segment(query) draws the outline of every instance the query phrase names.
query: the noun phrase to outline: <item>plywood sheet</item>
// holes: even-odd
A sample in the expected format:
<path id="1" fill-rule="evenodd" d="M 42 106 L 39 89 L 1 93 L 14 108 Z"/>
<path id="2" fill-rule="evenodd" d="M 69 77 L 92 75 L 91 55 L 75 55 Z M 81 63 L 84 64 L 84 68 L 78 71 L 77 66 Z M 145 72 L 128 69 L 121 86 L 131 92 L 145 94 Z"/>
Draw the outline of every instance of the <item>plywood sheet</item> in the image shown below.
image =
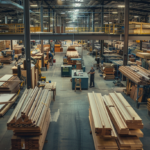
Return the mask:
<path id="1" fill-rule="evenodd" d="M 6 75 L 8 74 L 4 75 L 1 79 L 0 77 L 0 81 L 6 81 L 12 77 L 14 75 Z"/>
<path id="2" fill-rule="evenodd" d="M 15 95 L 16 94 L 0 94 L 0 103 L 5 102 L 7 102 L 11 100 Z"/>

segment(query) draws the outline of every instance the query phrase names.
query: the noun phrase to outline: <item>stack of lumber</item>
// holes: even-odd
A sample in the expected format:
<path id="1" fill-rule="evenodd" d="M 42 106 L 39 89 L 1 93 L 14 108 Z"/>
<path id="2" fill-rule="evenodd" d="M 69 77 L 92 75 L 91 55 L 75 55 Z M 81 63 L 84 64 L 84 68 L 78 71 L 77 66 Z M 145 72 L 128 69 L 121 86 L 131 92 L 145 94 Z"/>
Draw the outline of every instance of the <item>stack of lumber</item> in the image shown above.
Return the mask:
<path id="1" fill-rule="evenodd" d="M 68 47 L 67 51 L 76 51 L 75 47 L 73 46 L 69 46 L 71 47 Z"/>
<path id="2" fill-rule="evenodd" d="M 0 62 L 6 64 L 11 64 L 12 59 L 11 56 L 7 56 L 9 57 L 2 57 L 0 58 Z"/>
<path id="3" fill-rule="evenodd" d="M 0 41 L 0 51 L 5 50 L 5 46 L 4 41 Z"/>
<path id="4" fill-rule="evenodd" d="M 137 56 L 144 59 L 150 59 L 150 53 L 137 52 L 136 55 Z"/>
<path id="5" fill-rule="evenodd" d="M 142 150 L 143 146 L 139 138 L 144 136 L 141 130 L 139 130 L 143 128 L 143 125 L 142 120 L 130 105 L 122 95 L 123 94 L 117 93 L 109 93 L 109 95 L 107 95 L 103 96 L 104 101 L 105 101 L 108 112 L 112 122 L 117 132 L 117 140 L 116 140 L 120 149 L 135 150 L 135 149 Z"/>
<path id="6" fill-rule="evenodd" d="M 117 61 L 113 61 L 114 64 L 121 65 L 122 66 L 123 65 L 123 61 L 121 60 Z M 134 62 L 128 61 L 128 65 L 136 65 L 136 62 Z"/>
<path id="7" fill-rule="evenodd" d="M 93 92 L 94 93 L 88 93 L 88 97 L 90 106 L 89 111 L 89 119 L 92 132 L 95 148 L 96 150 L 100 149 L 101 150 L 118 150 L 118 148 L 117 144 L 115 140 L 117 137 L 117 136 L 116 132 L 113 126 L 105 106 L 103 98 L 100 93 L 97 93 L 97 94 Z"/>
<path id="8" fill-rule="evenodd" d="M 4 115 L 16 100 L 18 96 L 17 94 L 0 94 L 0 117 Z"/>
<path id="9" fill-rule="evenodd" d="M 56 82 L 51 82 L 53 83 L 45 83 L 45 85 L 44 89 L 47 89 L 52 90 L 56 89 Z M 42 84 L 42 83 L 41 82 L 41 84 Z"/>
<path id="10" fill-rule="evenodd" d="M 9 75 L 5 74 L 7 75 L 4 75 L 4 76 L 0 78 L 0 93 L 17 93 L 19 91 L 20 87 L 20 80 L 17 76 Z"/>
<path id="11" fill-rule="evenodd" d="M 26 89 L 21 98 L 18 104 L 9 119 L 7 123 L 7 126 L 8 130 L 13 130 L 14 134 L 12 138 L 12 150 L 20 150 L 20 147 L 23 148 L 22 145 L 24 145 L 24 149 L 27 149 L 42 150 L 43 147 L 50 122 L 50 117 L 51 117 L 49 108 L 51 101 L 50 91 L 47 89 L 42 90 L 42 88 L 35 87 L 34 89 Z M 22 140 L 23 142 L 25 144 L 22 144 Z"/>
<path id="12" fill-rule="evenodd" d="M 150 98 L 147 99 L 147 105 L 148 113 L 150 116 Z"/>
<path id="13" fill-rule="evenodd" d="M 136 64 L 140 66 L 142 65 L 142 62 L 140 60 L 136 60 Z"/>
<path id="14" fill-rule="evenodd" d="M 6 46 L 5 47 L 9 49 L 10 47 L 10 40 L 6 40 L 5 43 Z"/>
<path id="15" fill-rule="evenodd" d="M 120 68 L 119 66 L 119 71 L 125 76 L 127 77 L 132 81 L 137 84 L 142 85 L 150 84 L 150 71 L 143 68 L 139 66 L 129 66 L 131 67 L 127 66 L 121 66 Z"/>
<path id="16" fill-rule="evenodd" d="M 103 96 L 99 93 L 95 94 L 96 93 L 88 93 L 89 102 L 90 104 L 89 115 L 91 128 L 95 147 L 96 150 L 100 149 L 105 150 L 109 150 L 113 149 L 118 150 L 118 149 L 123 150 L 141 150 L 143 149 L 143 145 L 140 140 L 139 138 L 144 136 L 141 130 L 143 126 L 142 120 L 126 100 L 120 93 L 111 93 L 108 95 Z"/>
<path id="17" fill-rule="evenodd" d="M 76 51 L 67 51 L 66 56 L 72 58 L 78 58 L 79 57 L 79 53 Z"/>
<path id="18" fill-rule="evenodd" d="M 103 63 L 103 77 L 105 80 L 114 79 L 115 78 L 114 73 L 115 75 L 115 69 L 113 64 L 109 63 Z"/>

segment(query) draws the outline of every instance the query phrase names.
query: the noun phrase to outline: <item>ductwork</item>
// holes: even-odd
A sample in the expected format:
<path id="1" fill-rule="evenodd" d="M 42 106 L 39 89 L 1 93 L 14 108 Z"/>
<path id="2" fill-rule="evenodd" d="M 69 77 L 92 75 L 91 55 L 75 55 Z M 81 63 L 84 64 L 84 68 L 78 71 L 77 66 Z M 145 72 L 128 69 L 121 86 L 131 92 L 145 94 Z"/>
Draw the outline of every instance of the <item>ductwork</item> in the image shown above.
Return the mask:
<path id="1" fill-rule="evenodd" d="M 0 0 L 0 4 L 4 6 L 8 7 L 8 5 L 15 7 L 18 9 L 24 10 L 24 7 L 16 3 L 9 0 Z M 30 13 L 34 13 L 34 12 L 30 10 Z"/>

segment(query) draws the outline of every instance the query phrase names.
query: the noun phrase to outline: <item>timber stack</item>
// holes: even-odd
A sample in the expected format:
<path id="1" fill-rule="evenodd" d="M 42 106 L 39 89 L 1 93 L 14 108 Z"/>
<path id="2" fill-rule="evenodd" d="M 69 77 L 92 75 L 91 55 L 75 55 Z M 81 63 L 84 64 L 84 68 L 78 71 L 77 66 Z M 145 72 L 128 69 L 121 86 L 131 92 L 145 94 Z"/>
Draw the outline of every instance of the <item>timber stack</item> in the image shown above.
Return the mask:
<path id="1" fill-rule="evenodd" d="M 51 117 L 49 108 L 51 101 L 51 97 L 50 90 L 46 89 L 42 90 L 42 88 L 35 87 L 34 89 L 26 89 L 21 98 L 18 104 L 9 119 L 7 123 L 7 129 L 9 130 L 13 130 L 14 134 L 11 140 L 12 148 L 12 150 L 28 149 L 41 150 L 43 148 L 46 136 L 50 122 L 50 117 Z M 23 145 L 22 143 L 23 140 Z"/>
<path id="2" fill-rule="evenodd" d="M 110 80 L 115 78 L 114 73 L 115 75 L 115 69 L 113 64 L 109 63 L 103 63 L 103 78 L 106 80 Z"/>
<path id="3" fill-rule="evenodd" d="M 135 83 L 139 85 L 145 85 L 150 84 L 150 71 L 143 68 L 139 66 L 129 66 L 131 67 L 127 66 L 121 66 L 120 68 L 119 66 L 119 71 L 125 76 Z"/>
<path id="4" fill-rule="evenodd" d="M 137 150 L 141 150 L 143 149 L 143 145 L 140 140 L 139 138 L 144 136 L 141 130 L 143 126 L 142 120 L 126 100 L 120 93 L 111 93 L 102 97 L 100 93 L 94 94 L 96 93 L 88 93 L 89 100 L 90 106 L 89 116 L 90 118 L 90 124 L 92 124 L 91 128 L 93 136 L 95 147 L 96 150 L 99 149 L 103 149 L 101 150 L 108 149 L 114 149 Z M 109 133 L 107 127 L 108 126 L 108 122 L 107 120 L 111 121 L 109 123 L 112 124 L 111 128 L 111 132 Z M 99 129 L 104 132 L 99 133 L 95 130 L 93 130 L 98 128 Z M 101 126 L 97 127 L 97 123 L 101 124 Z M 106 132 L 110 134 L 108 135 L 106 137 Z M 117 148 L 114 148 L 115 144 L 117 145 Z M 106 144 L 107 142 L 107 146 L 103 146 Z M 109 115 L 104 115 L 107 114 Z M 116 136 L 111 136 L 114 135 Z"/>
<path id="5" fill-rule="evenodd" d="M 102 95 L 100 93 L 94 94 L 96 93 L 88 93 L 88 97 L 90 105 L 89 112 L 89 119 L 92 133 L 95 147 L 96 150 L 114 150 L 118 150 L 118 147 L 115 139 L 117 138 L 117 135 L 112 123 L 109 116 L 105 105 L 104 102 Z"/>
<path id="6" fill-rule="evenodd" d="M 20 87 L 20 79 L 16 76 L 11 75 L 7 74 L 5 75 L 0 78 L 0 93 L 17 93 L 19 91 Z"/>

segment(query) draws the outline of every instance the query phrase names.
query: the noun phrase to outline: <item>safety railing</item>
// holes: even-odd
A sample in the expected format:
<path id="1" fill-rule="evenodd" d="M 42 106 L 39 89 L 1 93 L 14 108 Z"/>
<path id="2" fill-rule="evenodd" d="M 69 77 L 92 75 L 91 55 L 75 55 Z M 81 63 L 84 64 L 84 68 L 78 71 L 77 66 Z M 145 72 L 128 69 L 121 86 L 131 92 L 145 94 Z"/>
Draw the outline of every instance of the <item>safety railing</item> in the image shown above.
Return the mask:
<path id="1" fill-rule="evenodd" d="M 113 34 L 123 34 L 124 32 L 124 24 L 106 24 L 102 26 L 104 27 L 95 27 L 94 29 L 94 33 L 98 33 Z M 129 34 L 150 34 L 150 23 L 134 22 L 129 22 Z M 24 24 L 0 24 L 0 34 L 15 34 L 24 33 Z M 66 27 L 65 29 L 65 33 L 82 33 L 93 32 L 93 31 L 92 27 Z M 41 32 L 41 27 L 30 27 L 30 31 L 31 33 L 36 32 Z M 44 32 L 48 32 L 48 30 L 44 30 Z M 50 32 L 52 32 L 53 29 L 51 28 Z"/>

